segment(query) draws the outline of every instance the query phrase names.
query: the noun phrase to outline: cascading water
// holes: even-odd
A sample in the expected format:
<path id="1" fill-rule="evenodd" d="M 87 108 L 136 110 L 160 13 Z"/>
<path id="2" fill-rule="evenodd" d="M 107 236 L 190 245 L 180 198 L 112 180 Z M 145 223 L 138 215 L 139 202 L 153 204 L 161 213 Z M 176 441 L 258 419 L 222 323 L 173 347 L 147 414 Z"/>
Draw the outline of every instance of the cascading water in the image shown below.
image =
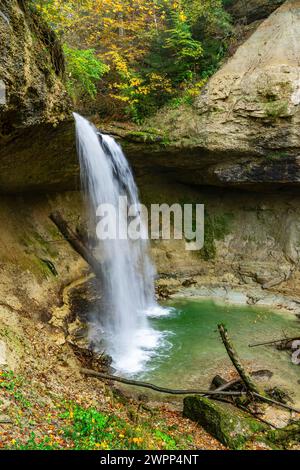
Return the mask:
<path id="1" fill-rule="evenodd" d="M 105 239 L 97 240 L 96 252 L 102 272 L 102 286 L 101 290 L 104 294 L 103 304 L 101 309 L 94 318 L 90 333 L 93 343 L 97 345 L 97 336 L 99 341 L 99 326 L 104 337 L 106 350 L 113 359 L 113 367 L 118 371 L 125 373 L 132 373 L 139 372 L 151 356 L 162 339 L 162 335 L 151 328 L 148 323 L 147 316 L 161 311 L 160 307 L 156 304 L 154 294 L 154 270 L 148 255 L 148 242 L 144 239 L 133 240 L 129 238 L 123 239 L 120 234 L 127 233 L 128 223 L 128 216 L 127 207 L 120 210 L 120 197 L 127 197 L 128 206 L 139 208 L 138 192 L 128 163 L 120 147 L 112 137 L 99 133 L 91 123 L 78 114 L 74 114 L 76 123 L 77 147 L 80 163 L 82 184 L 89 201 L 92 223 L 95 224 L 95 215 L 99 205 L 108 204 L 114 207 L 118 216 L 117 224 L 119 231 L 115 239 Z M 108 213 L 107 225 L 113 226 L 116 220 Z M 141 225 L 141 230 L 145 230 L 139 212 L 135 212 Z"/>

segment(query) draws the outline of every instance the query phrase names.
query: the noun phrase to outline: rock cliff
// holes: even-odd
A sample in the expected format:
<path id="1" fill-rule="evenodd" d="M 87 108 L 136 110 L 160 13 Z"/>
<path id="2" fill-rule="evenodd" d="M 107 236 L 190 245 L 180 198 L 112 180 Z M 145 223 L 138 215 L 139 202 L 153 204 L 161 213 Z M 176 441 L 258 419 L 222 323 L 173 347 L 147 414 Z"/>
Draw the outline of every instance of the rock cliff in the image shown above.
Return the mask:
<path id="1" fill-rule="evenodd" d="M 286 2 L 266 19 L 251 36 L 210 80 L 192 108 L 184 107 L 174 110 L 163 110 L 150 125 L 163 129 L 173 146 L 181 149 L 181 162 L 185 162 L 189 171 L 194 167 L 192 183 L 253 187 L 264 184 L 282 185 L 299 184 L 300 178 L 299 166 L 300 136 L 299 130 L 300 116 L 300 0 L 291 0 Z M 185 171 L 182 177 L 187 181 Z"/>
<path id="2" fill-rule="evenodd" d="M 269 15 L 285 1 L 283 0 L 229 0 L 226 7 L 228 11 L 232 16 L 235 21 L 240 21 L 244 22 L 249 23 L 266 18 Z"/>
<path id="3" fill-rule="evenodd" d="M 59 149 L 61 142 L 59 137 L 63 132 L 64 126 L 56 133 L 58 139 L 53 137 L 54 127 L 69 118 L 70 108 L 70 102 L 62 82 L 64 71 L 64 59 L 61 46 L 55 35 L 35 12 L 28 7 L 28 2 L 21 0 L 1 0 L 0 5 L 0 158 L 0 191 L 5 192 L 14 192 L 26 189 L 33 189 L 38 185 L 46 190 L 50 180 L 53 186 L 58 185 L 61 178 L 59 174 L 63 168 L 68 172 Z M 69 142 L 74 140 L 73 130 Z"/>

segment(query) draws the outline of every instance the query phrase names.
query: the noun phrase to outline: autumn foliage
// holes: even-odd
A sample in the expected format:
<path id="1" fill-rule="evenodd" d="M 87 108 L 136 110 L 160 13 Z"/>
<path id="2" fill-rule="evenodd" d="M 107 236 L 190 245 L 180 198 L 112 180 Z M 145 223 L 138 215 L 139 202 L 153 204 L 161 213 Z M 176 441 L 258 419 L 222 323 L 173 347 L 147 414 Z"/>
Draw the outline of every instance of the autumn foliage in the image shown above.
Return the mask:
<path id="1" fill-rule="evenodd" d="M 64 43 L 68 69 L 67 78 L 67 85 L 71 95 L 78 105 L 95 99 L 93 106 L 97 112 L 114 117 L 130 118 L 139 121 L 170 100 L 190 100 L 215 68 L 224 51 L 224 39 L 230 27 L 228 16 L 223 9 L 221 0 L 72 0 L 61 2 L 61 0 L 31 0 L 32 7 L 39 11 L 59 35 Z"/>

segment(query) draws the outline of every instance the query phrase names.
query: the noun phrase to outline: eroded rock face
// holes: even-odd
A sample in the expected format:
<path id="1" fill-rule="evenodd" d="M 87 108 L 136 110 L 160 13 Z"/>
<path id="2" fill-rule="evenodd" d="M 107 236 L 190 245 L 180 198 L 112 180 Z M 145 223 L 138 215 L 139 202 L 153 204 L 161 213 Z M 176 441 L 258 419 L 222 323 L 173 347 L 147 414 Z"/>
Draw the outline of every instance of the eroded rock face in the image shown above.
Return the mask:
<path id="1" fill-rule="evenodd" d="M 64 59 L 61 47 L 55 35 L 37 14 L 30 10 L 26 2 L 22 0 L 1 0 L 0 6 L 0 192 L 18 192 L 37 188 L 46 189 L 50 185 L 59 189 L 61 180 L 65 189 L 71 171 L 73 188 L 74 184 L 74 131 L 71 127 L 66 131 L 66 125 L 58 132 L 54 134 L 54 129 L 60 122 L 70 118 L 70 102 L 62 82 L 64 71 Z M 73 150 L 73 159 L 69 156 Z"/>
<path id="2" fill-rule="evenodd" d="M 287 2 L 269 17 L 246 42 L 238 49 L 236 53 L 222 69 L 212 77 L 205 91 L 196 102 L 196 109 L 199 116 L 199 125 L 205 125 L 203 136 L 208 146 L 228 150 L 256 152 L 263 154 L 279 150 L 295 154 L 299 153 L 300 143 L 299 127 L 300 119 L 300 68 L 299 64 L 300 44 L 300 1 L 295 0 Z"/>
<path id="3" fill-rule="evenodd" d="M 174 147 L 181 148 L 181 157 L 187 164 L 186 168 L 195 167 L 193 173 L 189 172 L 193 183 L 237 186 L 286 185 L 290 184 L 298 185 L 300 181 L 300 128 L 300 0 L 291 0 L 286 2 L 264 21 L 247 41 L 239 47 L 234 55 L 210 80 L 200 96 L 196 100 L 194 108 L 185 107 L 160 113 L 152 124 L 168 133 L 169 140 Z M 184 171 L 181 178 L 188 181 Z"/>
<path id="4" fill-rule="evenodd" d="M 120 133 L 120 140 L 137 176 L 146 172 L 166 173 L 183 183 L 202 185 L 233 186 L 260 190 L 289 185 L 298 185 L 300 181 L 300 131 L 300 68 L 298 60 L 300 53 L 300 0 L 286 2 L 258 27 L 255 33 L 238 49 L 234 55 L 211 79 L 193 107 L 163 110 L 149 123 L 149 127 L 158 129 L 161 133 L 148 135 L 138 132 L 123 132 L 118 129 L 107 129 L 111 133 Z M 35 15 L 28 12 L 21 0 L 10 2 L 6 0 L 1 3 L 0 36 L 6 39 L 1 44 L 0 79 L 0 192 L 12 193 L 28 191 L 62 190 L 78 188 L 79 165 L 76 154 L 74 125 L 68 114 L 70 110 L 60 78 L 64 70 L 60 49 L 51 32 L 37 21 Z M 254 0 L 244 4 L 244 8 L 255 9 L 264 4 L 269 8 L 272 2 Z M 67 117 L 65 121 L 56 128 L 51 124 Z M 17 61 L 11 57 L 20 57 Z"/>
<path id="5" fill-rule="evenodd" d="M 236 0 L 238 1 L 233 0 L 232 2 L 229 2 L 227 9 L 234 19 L 249 23 L 265 18 L 269 15 L 285 1 L 283 0 Z"/>
<path id="6" fill-rule="evenodd" d="M 36 14 L 31 11 L 23 0 L 2 0 L 0 7 L 0 99 L 0 134 L 2 138 L 10 135 L 17 129 L 47 122 L 56 122 L 65 117 L 68 109 L 68 103 L 67 96 L 61 81 L 64 70 L 64 61 L 61 47 L 55 35 Z"/>

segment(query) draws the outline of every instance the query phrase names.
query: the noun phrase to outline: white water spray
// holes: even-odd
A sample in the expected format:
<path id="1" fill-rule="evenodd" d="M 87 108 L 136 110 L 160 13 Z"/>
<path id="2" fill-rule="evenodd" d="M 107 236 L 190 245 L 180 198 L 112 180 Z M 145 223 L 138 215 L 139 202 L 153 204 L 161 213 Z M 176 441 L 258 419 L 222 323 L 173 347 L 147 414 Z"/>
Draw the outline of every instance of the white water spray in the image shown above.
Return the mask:
<path id="1" fill-rule="evenodd" d="M 90 333 L 94 343 L 100 340 L 98 332 L 100 328 L 104 337 L 107 352 L 113 359 L 113 366 L 117 371 L 125 373 L 138 373 L 154 352 L 161 340 L 161 335 L 149 326 L 147 317 L 152 311 L 156 315 L 160 308 L 155 301 L 154 292 L 154 270 L 148 255 L 148 242 L 144 240 L 117 239 L 98 240 L 96 249 L 101 268 L 103 280 L 102 290 L 104 294 L 103 305 L 92 325 Z M 111 204 L 118 210 L 120 196 L 126 196 L 130 206 L 134 205 L 138 208 L 139 202 L 137 189 L 128 163 L 120 147 L 112 137 L 99 133 L 91 123 L 78 114 L 74 114 L 76 123 L 77 147 L 80 163 L 82 185 L 88 197 L 91 211 L 91 220 L 95 222 L 95 215 L 99 204 Z M 127 231 L 127 210 L 119 214 L 118 226 Z"/>

